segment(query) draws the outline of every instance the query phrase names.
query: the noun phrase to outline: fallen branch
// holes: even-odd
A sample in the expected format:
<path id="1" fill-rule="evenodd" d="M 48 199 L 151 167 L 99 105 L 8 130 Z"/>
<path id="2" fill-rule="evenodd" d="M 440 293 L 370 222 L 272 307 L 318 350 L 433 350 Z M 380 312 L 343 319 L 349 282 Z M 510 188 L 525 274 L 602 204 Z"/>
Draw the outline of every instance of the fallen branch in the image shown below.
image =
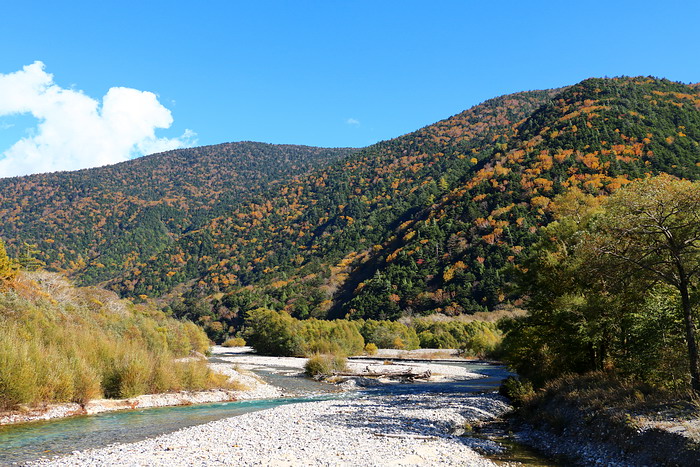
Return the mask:
<path id="1" fill-rule="evenodd" d="M 391 438 L 406 439 L 430 440 L 437 440 L 438 438 L 434 436 L 415 435 L 407 434 L 392 434 L 374 432 L 375 436 Z"/>

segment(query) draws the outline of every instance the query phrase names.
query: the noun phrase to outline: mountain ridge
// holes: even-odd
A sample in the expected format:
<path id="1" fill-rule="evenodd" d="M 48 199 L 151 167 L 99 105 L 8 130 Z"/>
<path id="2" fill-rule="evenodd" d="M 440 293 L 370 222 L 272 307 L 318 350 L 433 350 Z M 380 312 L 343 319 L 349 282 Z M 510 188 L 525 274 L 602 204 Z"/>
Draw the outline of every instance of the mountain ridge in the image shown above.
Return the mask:
<path id="1" fill-rule="evenodd" d="M 9 251 L 17 252 L 20 246 L 15 238 L 38 244 L 40 258 L 52 268 L 71 272 L 84 271 L 90 261 L 99 264 L 97 258 L 114 262 L 103 269 L 112 275 L 129 267 L 130 262 L 159 252 L 159 245 L 207 220 L 213 212 L 223 211 L 231 204 L 251 196 L 269 185 L 350 153 L 354 149 L 338 148 L 331 149 L 292 145 L 273 145 L 265 143 L 239 142 L 169 151 L 113 165 L 72 172 L 64 172 L 0 179 L 0 216 L 8 220 L 0 226 L 0 236 L 7 238 Z M 82 275 L 83 282 L 93 284 L 111 276 L 92 269 L 90 274 Z M 69 230 L 78 223 L 86 226 L 75 233 Z M 119 262 L 126 256 L 132 256 L 131 260 Z M 18 206 L 15 199 L 23 200 Z"/>

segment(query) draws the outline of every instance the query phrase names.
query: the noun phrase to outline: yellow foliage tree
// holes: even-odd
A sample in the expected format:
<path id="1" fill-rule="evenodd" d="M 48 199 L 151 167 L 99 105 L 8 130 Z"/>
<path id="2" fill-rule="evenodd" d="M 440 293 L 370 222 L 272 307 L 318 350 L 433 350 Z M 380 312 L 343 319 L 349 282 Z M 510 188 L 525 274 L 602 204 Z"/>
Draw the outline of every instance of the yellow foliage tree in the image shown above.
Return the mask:
<path id="1" fill-rule="evenodd" d="M 18 264 L 12 259 L 8 256 L 5 247 L 4 242 L 0 241 L 0 287 L 2 287 L 14 278 L 17 274 L 18 268 Z"/>

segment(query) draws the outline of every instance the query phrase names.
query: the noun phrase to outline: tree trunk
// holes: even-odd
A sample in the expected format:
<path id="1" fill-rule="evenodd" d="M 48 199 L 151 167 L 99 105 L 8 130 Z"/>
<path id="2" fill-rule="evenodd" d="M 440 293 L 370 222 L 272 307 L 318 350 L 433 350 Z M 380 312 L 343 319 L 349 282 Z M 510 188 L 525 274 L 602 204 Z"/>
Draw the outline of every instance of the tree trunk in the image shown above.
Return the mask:
<path id="1" fill-rule="evenodd" d="M 700 358 L 698 351 L 695 329 L 692 316 L 692 309 L 689 296 L 687 281 L 682 280 L 679 289 L 681 297 L 687 344 L 691 378 L 691 386 L 696 393 L 700 393 Z"/>

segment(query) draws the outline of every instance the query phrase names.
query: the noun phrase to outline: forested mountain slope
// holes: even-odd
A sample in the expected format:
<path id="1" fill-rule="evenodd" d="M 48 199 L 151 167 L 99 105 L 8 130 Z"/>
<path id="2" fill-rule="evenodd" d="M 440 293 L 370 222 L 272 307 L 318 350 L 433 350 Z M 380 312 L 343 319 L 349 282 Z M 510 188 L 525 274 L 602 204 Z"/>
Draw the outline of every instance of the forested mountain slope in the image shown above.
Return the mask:
<path id="1" fill-rule="evenodd" d="M 623 78 L 615 79 L 591 79 L 562 90 L 522 93 L 490 100 L 463 113 L 400 138 L 371 146 L 344 160 L 293 181 L 271 195 L 240 206 L 173 243 L 165 253 L 135 270 L 114 286 L 127 295 L 161 296 L 168 293 L 176 313 L 207 321 L 221 321 L 224 332 L 246 310 L 262 305 L 287 311 L 296 316 L 343 316 L 394 319 L 406 314 L 467 313 L 489 309 L 518 298 L 509 295 L 508 270 L 533 240 L 538 228 L 549 221 L 547 206 L 553 196 L 574 185 L 597 195 L 608 194 L 632 179 L 660 171 L 695 179 L 700 173 L 700 95 L 697 87 L 650 78 Z M 172 292 L 174 287 L 185 282 L 192 286 Z"/>
<path id="2" fill-rule="evenodd" d="M 144 264 L 115 285 L 123 294 L 157 296 L 171 291 L 179 284 L 197 282 L 181 308 L 188 313 L 202 313 L 209 305 L 191 301 L 214 294 L 218 298 L 212 306 L 222 315 L 235 316 L 241 311 L 260 304 L 287 309 L 298 317 L 325 316 L 333 304 L 333 291 L 344 283 L 350 263 L 358 263 L 384 251 L 383 245 L 401 224 L 420 215 L 453 186 L 472 176 L 480 160 L 490 157 L 494 143 L 504 146 L 515 133 L 515 127 L 554 95 L 557 91 L 534 91 L 496 98 L 455 116 L 407 135 L 366 148 L 339 162 L 300 178 L 250 203 L 240 205 L 231 212 L 184 236 L 161 255 Z"/>
<path id="3" fill-rule="evenodd" d="M 350 154 L 353 150 L 242 142 L 178 150 L 144 157 L 110 166 L 73 172 L 65 172 L 0 179 L 0 237 L 6 239 L 10 251 L 17 253 L 23 242 L 37 245 L 37 256 L 53 269 L 67 270 L 84 283 L 92 284 L 111 278 L 156 254 L 186 231 L 205 222 L 256 194 L 282 182 Z"/>
<path id="4" fill-rule="evenodd" d="M 491 309 L 509 298 L 508 278 L 509 264 L 517 263 L 519 255 L 531 244 L 539 227 L 549 222 L 548 204 L 555 195 L 575 186 L 588 193 L 604 196 L 632 179 L 651 173 L 667 172 L 685 178 L 697 179 L 700 174 L 700 96 L 698 88 L 661 80 L 639 78 L 635 79 L 591 79 L 563 91 L 550 102 L 539 109 L 518 128 L 517 136 L 504 145 L 493 147 L 492 154 L 481 162 L 475 175 L 440 199 L 425 216 L 397 233 L 399 240 L 381 257 L 371 279 L 363 282 L 350 301 L 340 305 L 344 312 L 365 316 L 389 309 L 395 317 L 409 308 L 423 313 L 438 310 L 448 314 L 460 313 L 484 306 Z"/>

